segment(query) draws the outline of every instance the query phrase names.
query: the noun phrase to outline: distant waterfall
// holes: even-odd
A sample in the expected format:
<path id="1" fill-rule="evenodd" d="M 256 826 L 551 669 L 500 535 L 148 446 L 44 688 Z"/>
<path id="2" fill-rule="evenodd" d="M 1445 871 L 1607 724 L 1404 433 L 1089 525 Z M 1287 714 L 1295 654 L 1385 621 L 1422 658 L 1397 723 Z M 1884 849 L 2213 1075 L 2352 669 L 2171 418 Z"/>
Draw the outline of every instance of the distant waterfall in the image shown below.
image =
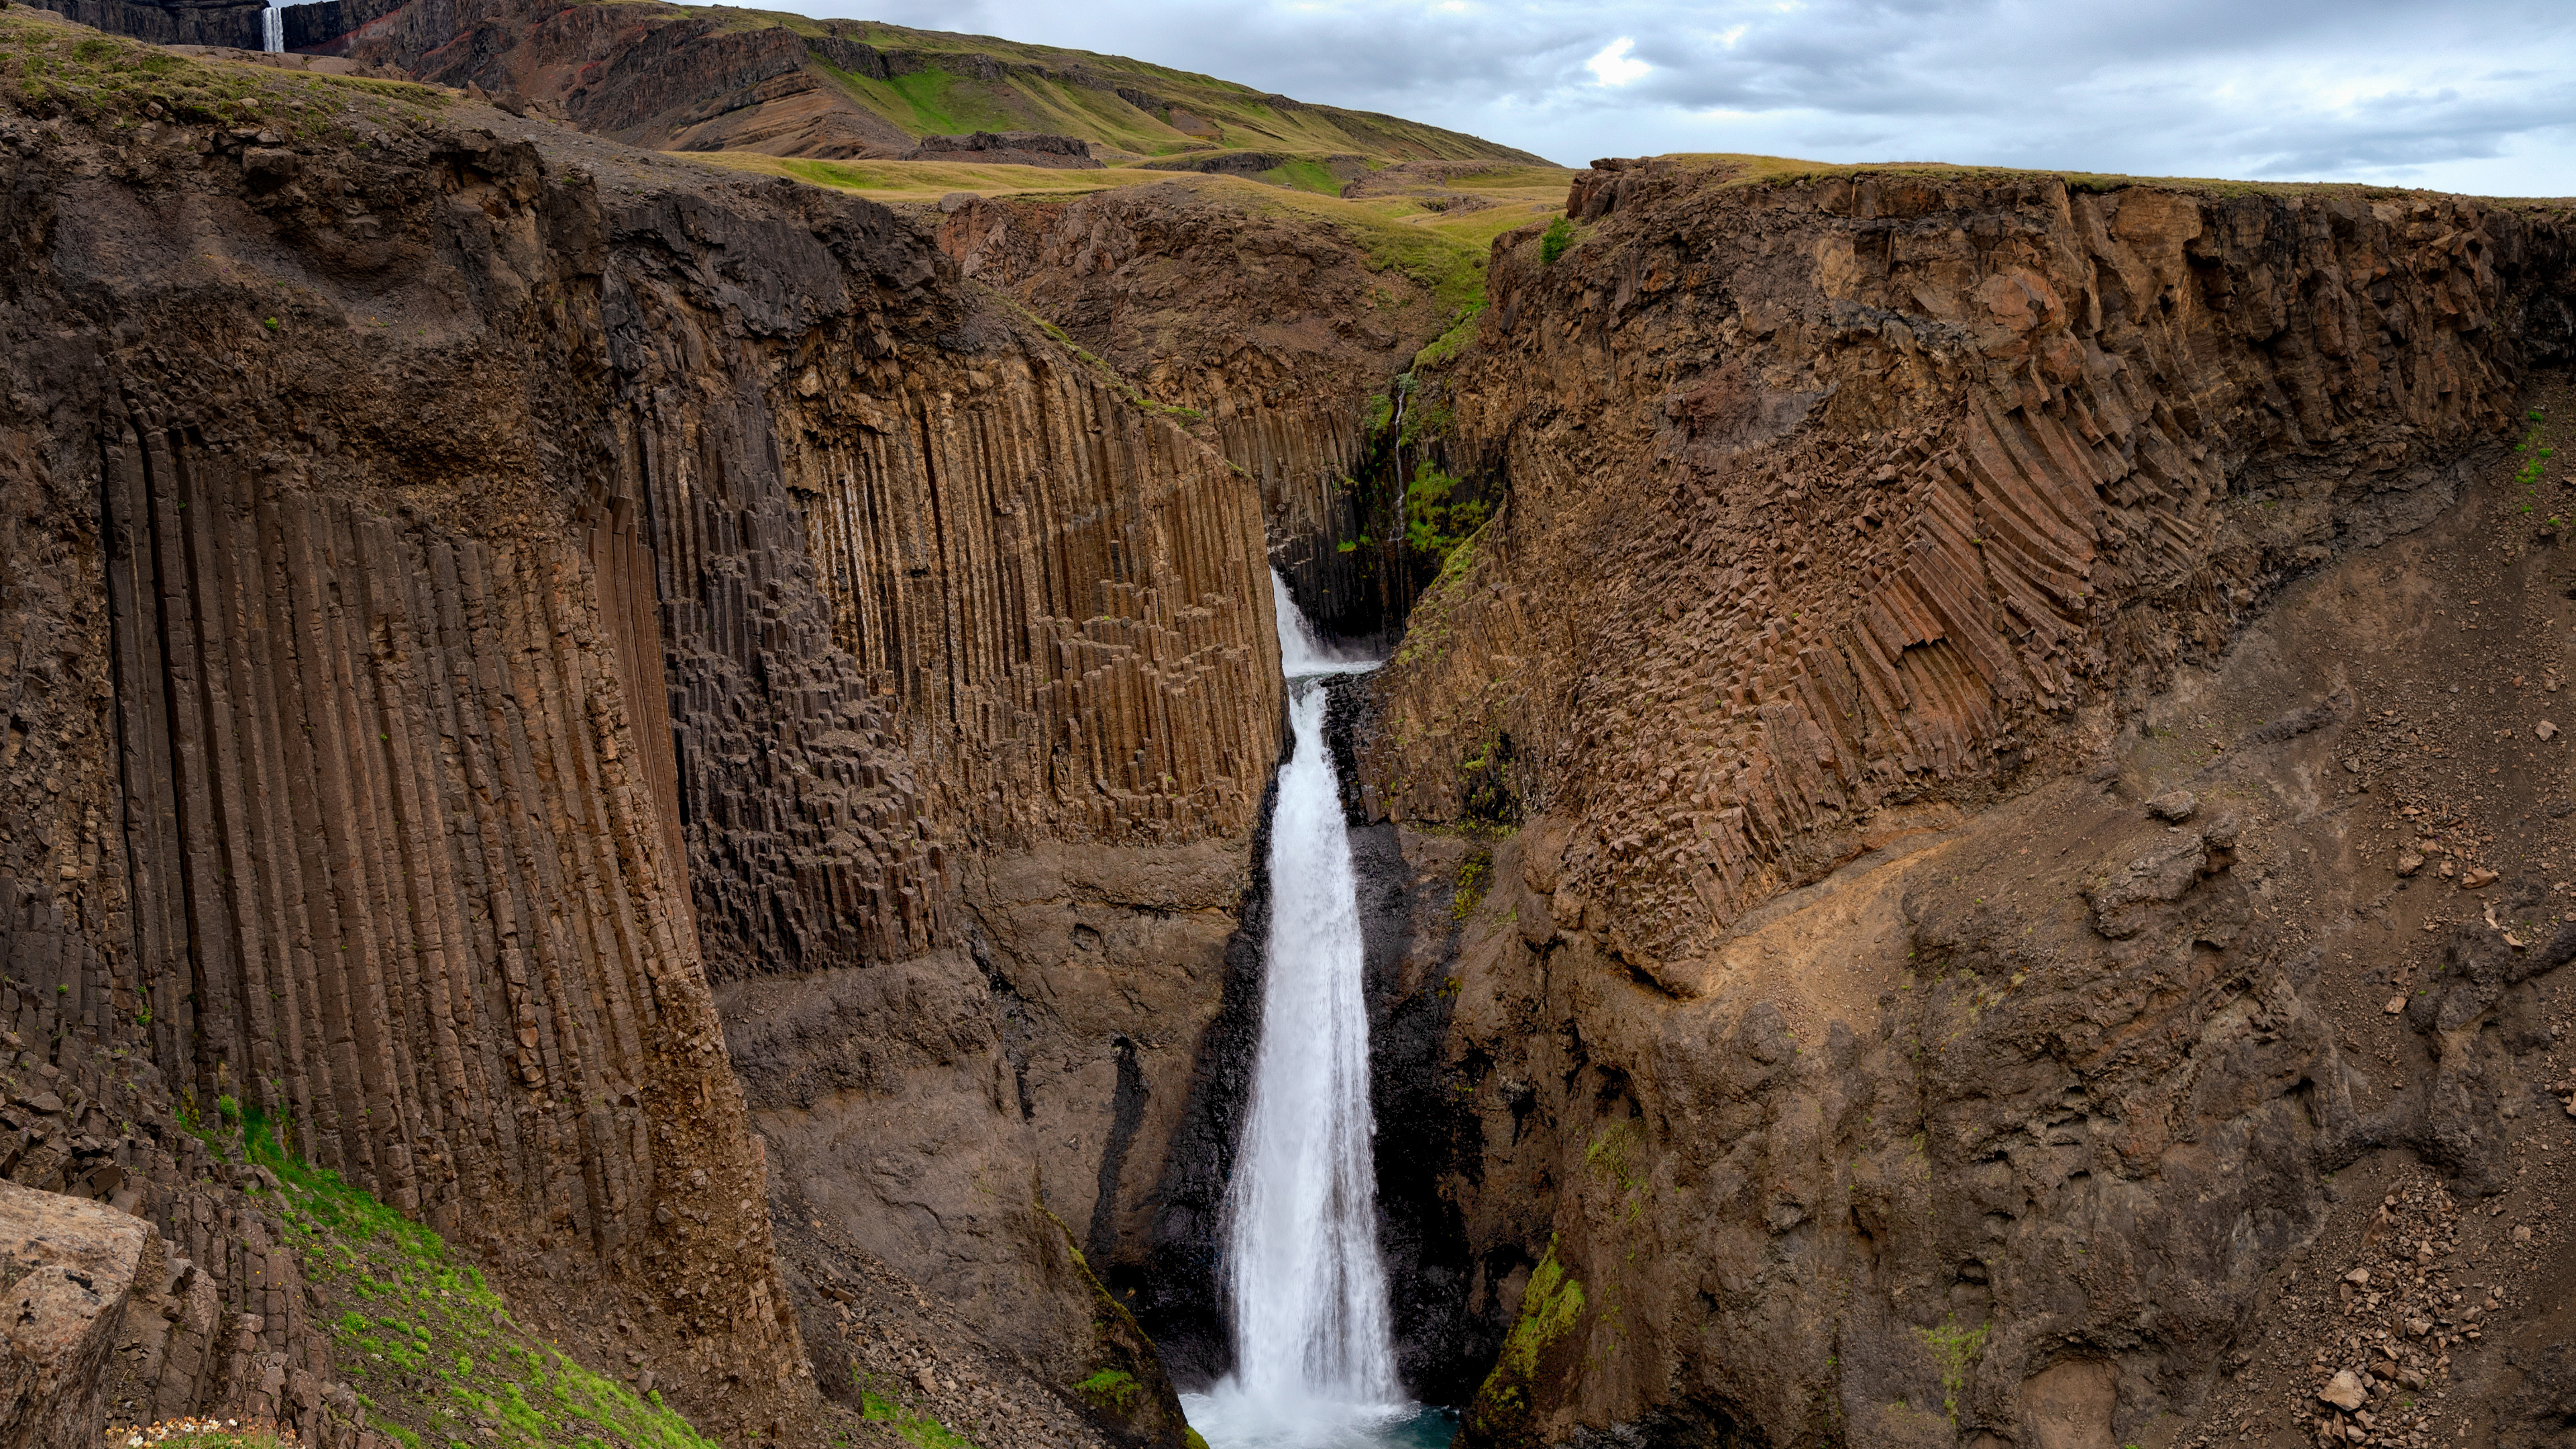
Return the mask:
<path id="1" fill-rule="evenodd" d="M 263 36 L 262 48 L 265 52 L 278 53 L 285 51 L 282 8 L 274 3 L 264 9 L 262 18 Z"/>

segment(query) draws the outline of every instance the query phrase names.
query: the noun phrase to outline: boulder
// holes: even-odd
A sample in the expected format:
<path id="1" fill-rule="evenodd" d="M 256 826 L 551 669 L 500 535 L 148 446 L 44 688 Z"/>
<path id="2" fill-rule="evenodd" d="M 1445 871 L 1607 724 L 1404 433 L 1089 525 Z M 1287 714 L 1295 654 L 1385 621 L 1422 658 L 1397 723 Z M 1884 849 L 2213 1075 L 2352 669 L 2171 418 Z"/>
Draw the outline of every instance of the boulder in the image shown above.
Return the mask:
<path id="1" fill-rule="evenodd" d="M 102 1435 L 103 1386 L 119 1323 L 150 1231 L 142 1220 L 97 1203 L 0 1181 L 0 1290 L 0 1316 L 6 1319 L 6 1357 L 0 1361 L 0 1449 L 91 1449 Z"/>

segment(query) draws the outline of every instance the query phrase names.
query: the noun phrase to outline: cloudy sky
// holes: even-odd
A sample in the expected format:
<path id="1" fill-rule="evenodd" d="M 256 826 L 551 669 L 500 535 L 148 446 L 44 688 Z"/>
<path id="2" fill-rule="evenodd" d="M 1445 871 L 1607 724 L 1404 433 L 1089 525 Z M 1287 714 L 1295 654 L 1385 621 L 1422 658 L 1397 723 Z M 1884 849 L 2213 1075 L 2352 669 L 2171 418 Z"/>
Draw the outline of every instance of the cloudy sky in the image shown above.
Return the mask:
<path id="1" fill-rule="evenodd" d="M 2576 195 L 2576 3 L 2511 0 L 2129 0 L 1773 0 L 1692 4 L 1634 0 L 1079 0 L 806 0 L 816 14 L 847 15 L 1130 55 L 1320 102 L 1399 114 L 1491 138 L 1576 166 L 1595 156 L 1685 151 L 1755 152 L 1830 161 L 1928 160 L 2156 175 L 2359 180 L 2500 195 Z"/>

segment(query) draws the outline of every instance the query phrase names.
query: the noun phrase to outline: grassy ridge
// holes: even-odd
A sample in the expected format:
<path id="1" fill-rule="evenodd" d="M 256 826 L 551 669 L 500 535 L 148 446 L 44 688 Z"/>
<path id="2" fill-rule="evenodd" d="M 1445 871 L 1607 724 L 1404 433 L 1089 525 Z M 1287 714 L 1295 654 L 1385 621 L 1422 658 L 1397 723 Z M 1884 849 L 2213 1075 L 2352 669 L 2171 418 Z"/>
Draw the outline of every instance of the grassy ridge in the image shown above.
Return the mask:
<path id="1" fill-rule="evenodd" d="M 1381 162 L 1411 159 L 1478 160 L 1544 164 L 1538 157 L 1443 128 L 1381 114 L 1290 102 L 1238 83 L 1119 56 L 982 36 L 919 30 L 872 21 L 825 20 L 773 10 L 672 5 L 656 0 L 608 0 L 641 11 L 711 18 L 728 33 L 780 28 L 813 39 L 833 38 L 873 47 L 886 54 L 898 74 L 882 81 L 811 61 L 847 98 L 913 136 L 1018 128 L 1074 136 L 1147 157 L 1209 148 L 1212 140 L 1180 130 L 1170 107 L 1215 127 L 1215 149 L 1360 154 Z"/>

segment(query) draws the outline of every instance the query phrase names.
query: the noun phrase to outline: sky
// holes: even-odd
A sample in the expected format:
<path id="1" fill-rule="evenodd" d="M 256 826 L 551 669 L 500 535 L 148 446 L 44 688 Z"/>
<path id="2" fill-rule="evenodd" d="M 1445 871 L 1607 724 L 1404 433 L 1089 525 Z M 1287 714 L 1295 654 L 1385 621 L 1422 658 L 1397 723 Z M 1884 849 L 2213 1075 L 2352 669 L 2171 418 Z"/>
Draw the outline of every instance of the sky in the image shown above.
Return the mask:
<path id="1" fill-rule="evenodd" d="M 1635 0 L 1080 0 L 805 0 L 818 13 L 1122 54 L 1324 104 L 1391 113 L 1481 136 L 1578 167 L 1595 157 L 1726 150 L 1832 162 L 1933 161 L 2142 175 L 2356 181 L 2508 196 L 2576 196 L 2576 0 L 2174 0 L 2161 4 L 2068 0 L 1774 0 L 1688 4 Z"/>

